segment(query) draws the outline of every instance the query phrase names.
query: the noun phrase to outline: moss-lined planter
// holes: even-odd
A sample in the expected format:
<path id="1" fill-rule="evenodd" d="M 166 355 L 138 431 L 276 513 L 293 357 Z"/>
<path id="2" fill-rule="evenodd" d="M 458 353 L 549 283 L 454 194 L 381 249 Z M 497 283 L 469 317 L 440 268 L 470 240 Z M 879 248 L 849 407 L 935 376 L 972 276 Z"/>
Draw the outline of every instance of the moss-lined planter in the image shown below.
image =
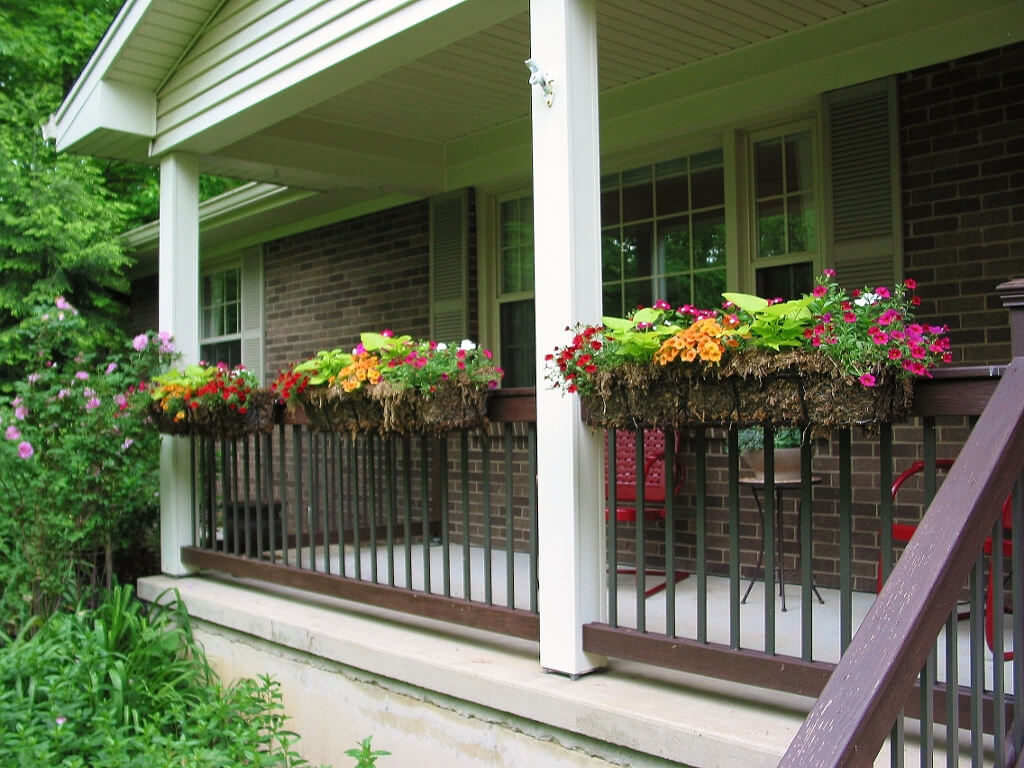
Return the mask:
<path id="1" fill-rule="evenodd" d="M 266 390 L 254 390 L 247 395 L 244 413 L 222 404 L 212 406 L 202 405 L 196 408 L 185 408 L 178 412 L 164 411 L 159 401 L 152 401 L 149 406 L 149 416 L 160 433 L 175 435 L 190 435 L 228 439 L 270 431 L 274 423 L 274 411 L 278 399 L 276 393 Z"/>
<path id="2" fill-rule="evenodd" d="M 344 432 L 355 434 L 378 431 L 382 428 L 383 412 L 380 402 L 371 397 L 366 386 L 348 393 L 332 387 L 318 386 L 310 386 L 297 396 L 298 401 L 306 415 L 313 430 L 320 432 Z"/>
<path id="3" fill-rule="evenodd" d="M 446 434 L 453 431 L 479 428 L 486 424 L 487 406 L 490 391 L 475 384 L 450 381 L 438 385 L 428 394 L 413 388 L 397 389 L 383 382 L 372 389 L 371 397 L 379 401 L 383 409 L 383 431 L 401 434 L 419 433 L 432 434 Z"/>
<path id="4" fill-rule="evenodd" d="M 583 397 L 589 423 L 606 428 L 633 428 L 644 426 L 679 428 L 698 425 L 735 425 L 812 426 L 824 428 L 871 425 L 899 421 L 908 415 L 912 398 L 912 381 L 882 372 L 876 375 L 876 386 L 865 387 L 852 377 L 841 375 L 832 359 L 804 351 L 746 352 L 732 356 L 719 367 L 701 363 L 627 364 L 596 374 L 594 391 Z"/>

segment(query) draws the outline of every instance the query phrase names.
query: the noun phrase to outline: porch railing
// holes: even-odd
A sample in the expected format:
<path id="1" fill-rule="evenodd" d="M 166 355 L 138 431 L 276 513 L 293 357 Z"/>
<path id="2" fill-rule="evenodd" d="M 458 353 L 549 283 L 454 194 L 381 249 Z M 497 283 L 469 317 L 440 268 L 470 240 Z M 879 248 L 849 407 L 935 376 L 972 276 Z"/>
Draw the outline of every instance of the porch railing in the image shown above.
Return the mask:
<path id="1" fill-rule="evenodd" d="M 195 546 L 182 548 L 182 560 L 189 565 L 367 603 L 386 608 L 531 639 L 538 638 L 537 589 L 536 419 L 533 392 L 497 392 L 489 407 L 490 424 L 486 429 L 440 437 L 353 436 L 312 432 L 305 423 L 282 421 L 268 434 L 233 440 L 192 438 L 193 489 L 192 522 Z"/>

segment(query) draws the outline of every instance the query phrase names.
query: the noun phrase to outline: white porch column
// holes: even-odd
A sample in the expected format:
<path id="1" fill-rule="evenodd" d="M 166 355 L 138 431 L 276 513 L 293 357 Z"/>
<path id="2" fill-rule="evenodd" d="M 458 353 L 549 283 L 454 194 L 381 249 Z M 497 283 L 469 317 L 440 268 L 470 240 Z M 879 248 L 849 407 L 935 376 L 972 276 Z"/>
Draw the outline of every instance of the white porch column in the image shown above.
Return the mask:
<path id="1" fill-rule="evenodd" d="M 531 53 L 541 72 L 553 78 L 553 98 L 550 108 L 540 87 L 532 88 L 536 332 L 538 355 L 537 400 L 538 454 L 540 661 L 545 669 L 577 676 L 604 665 L 606 659 L 582 652 L 582 625 L 605 616 L 604 514 L 601 435 L 580 423 L 579 398 L 546 388 L 543 383 L 543 355 L 568 341 L 565 328 L 579 321 L 594 322 L 601 316 L 601 281 L 599 195 L 599 149 L 596 17 L 594 0 L 531 0 Z"/>
<path id="2" fill-rule="evenodd" d="M 181 354 L 178 365 L 199 362 L 198 316 L 199 312 L 199 268 L 198 157 L 188 153 L 173 153 L 161 159 L 160 194 L 159 276 L 159 329 L 172 332 L 176 347 Z M 193 570 L 181 562 L 179 547 L 193 543 L 191 524 L 191 473 L 189 440 L 164 435 L 161 448 L 160 475 L 161 570 L 168 575 L 183 575 Z"/>

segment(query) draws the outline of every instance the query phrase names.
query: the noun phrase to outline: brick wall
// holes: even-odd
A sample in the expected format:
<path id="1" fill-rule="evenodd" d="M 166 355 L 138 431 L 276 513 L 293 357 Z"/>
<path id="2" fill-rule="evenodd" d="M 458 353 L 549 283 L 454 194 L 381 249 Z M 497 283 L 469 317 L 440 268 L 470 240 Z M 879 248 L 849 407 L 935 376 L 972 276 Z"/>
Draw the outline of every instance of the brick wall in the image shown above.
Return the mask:
<path id="1" fill-rule="evenodd" d="M 905 262 L 906 274 L 919 280 L 922 320 L 948 323 L 958 362 L 993 364 L 1006 363 L 1010 355 L 1008 318 L 993 290 L 1001 282 L 1024 275 L 1024 43 L 906 73 L 899 79 Z"/>

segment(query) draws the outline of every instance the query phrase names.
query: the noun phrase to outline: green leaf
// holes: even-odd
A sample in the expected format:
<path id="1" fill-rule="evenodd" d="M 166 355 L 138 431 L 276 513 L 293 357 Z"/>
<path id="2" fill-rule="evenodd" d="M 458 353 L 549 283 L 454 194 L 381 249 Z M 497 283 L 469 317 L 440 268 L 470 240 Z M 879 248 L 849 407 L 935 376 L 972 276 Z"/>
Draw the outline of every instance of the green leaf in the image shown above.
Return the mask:
<path id="1" fill-rule="evenodd" d="M 730 292 L 721 294 L 726 300 L 733 303 L 740 309 L 752 314 L 760 312 L 770 306 L 767 300 L 754 295 Z"/>

